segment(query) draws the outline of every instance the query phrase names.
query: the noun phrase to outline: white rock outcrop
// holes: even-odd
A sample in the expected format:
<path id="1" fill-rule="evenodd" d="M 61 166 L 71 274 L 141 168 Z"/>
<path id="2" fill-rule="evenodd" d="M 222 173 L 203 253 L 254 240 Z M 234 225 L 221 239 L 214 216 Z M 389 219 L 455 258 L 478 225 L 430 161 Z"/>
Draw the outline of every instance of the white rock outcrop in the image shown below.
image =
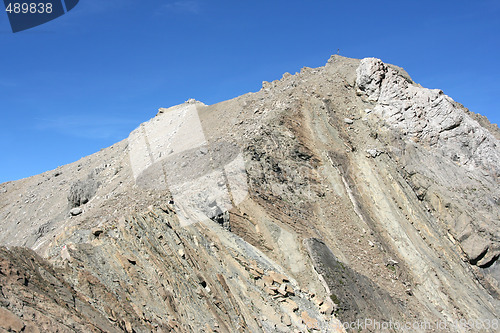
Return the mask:
<path id="1" fill-rule="evenodd" d="M 374 112 L 383 118 L 389 126 L 399 129 L 409 137 L 433 148 L 439 149 L 441 153 L 469 169 L 481 168 L 494 177 L 500 176 L 500 165 L 499 142 L 494 136 L 468 115 L 464 107 L 438 89 L 427 89 L 414 84 L 409 77 L 402 69 L 383 63 L 380 59 L 372 58 L 364 58 L 357 69 L 357 76 L 356 83 L 359 89 L 367 95 L 368 100 L 375 102 Z"/>

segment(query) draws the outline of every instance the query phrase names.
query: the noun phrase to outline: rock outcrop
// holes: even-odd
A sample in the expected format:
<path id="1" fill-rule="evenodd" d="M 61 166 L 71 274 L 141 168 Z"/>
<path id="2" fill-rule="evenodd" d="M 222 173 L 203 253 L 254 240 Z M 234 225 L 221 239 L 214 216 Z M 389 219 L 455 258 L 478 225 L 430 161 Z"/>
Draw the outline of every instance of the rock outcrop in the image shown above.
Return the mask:
<path id="1" fill-rule="evenodd" d="M 471 170 L 481 169 L 496 179 L 500 176 L 500 156 L 497 138 L 470 116 L 464 108 L 438 89 L 431 90 L 416 85 L 404 71 L 394 66 L 387 65 L 378 59 L 368 58 L 362 60 L 357 70 L 357 87 L 366 94 L 367 99 L 376 103 L 373 109 L 387 124 L 403 133 L 408 138 L 431 148 L 435 152 L 440 154 Z"/>
<path id="2" fill-rule="evenodd" d="M 409 182 L 414 189 L 420 200 L 424 200 L 444 223 L 452 238 L 456 240 L 467 255 L 470 263 L 484 269 L 494 267 L 486 272 L 490 272 L 497 295 L 500 277 L 496 262 L 500 255 L 500 191 L 498 178 L 500 174 L 500 151 L 499 142 L 494 133 L 483 127 L 475 120 L 463 106 L 455 102 L 440 90 L 425 89 L 414 84 L 406 73 L 395 67 L 387 65 L 374 58 L 362 59 L 357 71 L 357 86 L 365 95 L 367 99 L 375 103 L 373 111 L 383 122 L 402 136 L 404 142 L 410 140 L 416 143 L 404 148 L 409 152 L 394 152 L 395 156 L 402 159 L 402 164 L 408 175 Z"/>
<path id="3" fill-rule="evenodd" d="M 409 323 L 415 331 L 463 332 L 490 323 L 489 332 L 500 316 L 500 206 L 500 152 L 498 127 L 464 108 L 440 91 L 422 88 L 402 69 L 373 58 L 359 60 L 333 56 L 323 68 L 305 68 L 295 75 L 285 74 L 281 80 L 263 83 L 262 90 L 210 106 L 193 100 L 171 108 L 161 108 L 154 118 L 140 126 L 125 140 L 81 160 L 37 176 L 0 185 L 0 250 L 0 331 L 183 332 L 341 332 L 357 328 L 372 332 L 392 331 L 384 325 Z"/>

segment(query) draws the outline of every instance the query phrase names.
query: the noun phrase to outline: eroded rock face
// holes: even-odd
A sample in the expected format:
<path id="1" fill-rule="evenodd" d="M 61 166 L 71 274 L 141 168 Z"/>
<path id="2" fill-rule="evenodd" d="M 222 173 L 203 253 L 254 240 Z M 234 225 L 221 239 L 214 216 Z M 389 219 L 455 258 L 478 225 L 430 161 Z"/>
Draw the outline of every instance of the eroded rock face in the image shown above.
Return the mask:
<path id="1" fill-rule="evenodd" d="M 371 281 L 370 278 L 359 274 L 344 263 L 340 262 L 324 242 L 318 239 L 312 238 L 304 240 L 304 244 L 310 254 L 315 270 L 325 282 L 330 291 L 330 298 L 334 301 L 337 312 L 342 312 L 342 319 L 348 322 L 354 322 L 359 318 L 354 314 L 361 313 L 368 318 L 383 321 L 383 317 L 401 318 L 406 308 L 393 299 L 390 294 L 383 290 Z M 381 303 L 386 304 L 383 310 L 379 307 Z M 392 265 L 387 267 L 395 267 L 394 263 Z"/>
<path id="2" fill-rule="evenodd" d="M 498 177 L 500 173 L 500 144 L 495 135 L 481 125 L 461 106 L 440 90 L 431 90 L 415 85 L 402 70 L 374 58 L 362 59 L 357 70 L 357 86 L 374 105 L 373 110 L 389 127 L 402 135 L 403 140 L 411 140 L 415 143 L 414 147 L 407 147 L 405 152 L 397 153 L 403 160 L 402 165 L 408 172 L 409 181 L 421 200 L 425 200 L 446 223 L 452 236 L 459 241 L 471 264 L 484 268 L 494 266 L 500 255 L 500 208 L 497 201 L 500 196 Z M 500 279 L 499 273 L 493 273 L 493 284 L 497 286 Z"/>
<path id="3" fill-rule="evenodd" d="M 443 332 L 460 332 L 453 322 L 499 318 L 499 164 L 498 128 L 462 107 L 438 90 L 427 90 L 415 84 L 404 70 L 372 58 L 361 60 L 332 56 L 324 68 L 304 68 L 296 75 L 285 74 L 281 80 L 263 83 L 262 90 L 211 106 L 192 100 L 178 106 L 160 109 L 155 117 L 132 132 L 129 138 L 82 160 L 43 174 L 0 186 L 0 242 L 11 248 L 0 248 L 0 328 L 15 331 L 39 331 L 213 332 L 279 332 L 302 331 L 344 332 L 342 322 L 373 321 L 448 323 Z M 371 325 L 366 331 L 381 331 Z"/>
<path id="4" fill-rule="evenodd" d="M 357 75 L 356 83 L 359 89 L 365 93 L 368 100 L 375 102 L 374 111 L 380 115 L 390 126 L 403 132 L 407 137 L 430 147 L 446 157 L 472 170 L 479 168 L 496 178 L 500 176 L 500 156 L 498 142 L 495 136 L 468 115 L 462 106 L 455 102 L 440 90 L 423 88 L 414 84 L 406 73 L 396 67 L 384 64 L 381 60 L 373 58 L 367 58 L 362 60 L 356 71 Z"/>
<path id="5" fill-rule="evenodd" d="M 95 194 L 100 184 L 99 181 L 96 180 L 97 172 L 93 171 L 83 180 L 79 180 L 72 184 L 68 196 L 68 201 L 71 208 L 75 208 L 87 203 Z"/>
<path id="6" fill-rule="evenodd" d="M 190 332 L 204 330 L 231 332 L 238 327 L 240 331 L 268 331 L 280 328 L 284 331 L 303 328 L 312 320 L 317 328 L 326 331 L 341 332 L 338 321 L 319 307 L 308 292 L 302 291 L 296 280 L 281 273 L 282 269 L 260 251 L 214 222 L 186 227 L 181 226 L 173 210 L 165 208 L 125 217 L 119 224 L 92 230 L 87 239 L 74 243 L 57 244 L 52 250 L 51 258 L 55 267 L 27 248 L 0 249 L 0 281 L 2 288 L 0 315 L 4 320 L 2 326 L 19 332 L 26 327 L 36 327 L 42 330 L 122 332 Z M 301 322 L 300 312 L 310 313 L 306 323 Z M 296 304 L 292 309 L 287 303 Z"/>
<path id="7" fill-rule="evenodd" d="M 0 284 L 1 288 L 0 309 L 0 326 L 7 331 L 18 332 L 70 332 L 79 331 L 96 332 L 100 331 L 119 332 L 126 327 L 123 322 L 116 325 L 110 322 L 102 312 L 93 305 L 90 299 L 77 291 L 65 280 L 61 270 L 55 268 L 49 263 L 41 258 L 31 250 L 24 248 L 14 248 L 9 250 L 4 247 L 0 247 Z"/>

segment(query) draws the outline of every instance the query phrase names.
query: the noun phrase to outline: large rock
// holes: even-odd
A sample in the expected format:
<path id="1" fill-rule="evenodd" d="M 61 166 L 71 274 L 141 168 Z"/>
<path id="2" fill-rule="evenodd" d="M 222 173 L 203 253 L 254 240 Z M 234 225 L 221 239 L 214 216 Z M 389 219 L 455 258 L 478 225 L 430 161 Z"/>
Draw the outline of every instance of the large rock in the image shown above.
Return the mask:
<path id="1" fill-rule="evenodd" d="M 100 184 L 96 179 L 96 172 L 91 172 L 85 179 L 79 180 L 72 184 L 70 191 L 68 195 L 68 201 L 71 207 L 77 207 L 81 205 L 86 204 L 95 194 Z"/>
<path id="2" fill-rule="evenodd" d="M 359 89 L 364 92 L 370 101 L 376 102 L 374 109 L 390 126 L 400 130 L 410 138 L 414 138 L 430 146 L 454 161 L 470 169 L 479 168 L 496 177 L 500 177 L 500 155 L 498 141 L 493 134 L 483 127 L 467 113 L 464 108 L 438 89 L 426 89 L 415 84 L 403 70 L 397 67 L 384 64 L 380 59 L 372 58 L 366 58 L 361 61 L 357 71 L 356 83 Z"/>
<path id="3" fill-rule="evenodd" d="M 83 212 L 82 208 L 78 207 L 77 207 L 70 209 L 70 214 L 71 216 L 75 216 L 79 215 Z"/>

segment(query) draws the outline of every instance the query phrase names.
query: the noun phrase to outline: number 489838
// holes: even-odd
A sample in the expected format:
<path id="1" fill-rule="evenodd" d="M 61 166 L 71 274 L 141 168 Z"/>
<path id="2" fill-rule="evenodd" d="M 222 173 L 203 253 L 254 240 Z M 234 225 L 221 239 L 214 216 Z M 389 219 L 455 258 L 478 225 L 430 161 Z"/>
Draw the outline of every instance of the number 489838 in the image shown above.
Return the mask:
<path id="1" fill-rule="evenodd" d="M 24 14 L 28 13 L 33 14 L 39 13 L 40 14 L 46 13 L 48 14 L 52 13 L 53 8 L 52 7 L 52 3 L 9 3 L 7 7 L 6 8 L 6 12 L 11 13 L 18 14 L 22 13 Z"/>

